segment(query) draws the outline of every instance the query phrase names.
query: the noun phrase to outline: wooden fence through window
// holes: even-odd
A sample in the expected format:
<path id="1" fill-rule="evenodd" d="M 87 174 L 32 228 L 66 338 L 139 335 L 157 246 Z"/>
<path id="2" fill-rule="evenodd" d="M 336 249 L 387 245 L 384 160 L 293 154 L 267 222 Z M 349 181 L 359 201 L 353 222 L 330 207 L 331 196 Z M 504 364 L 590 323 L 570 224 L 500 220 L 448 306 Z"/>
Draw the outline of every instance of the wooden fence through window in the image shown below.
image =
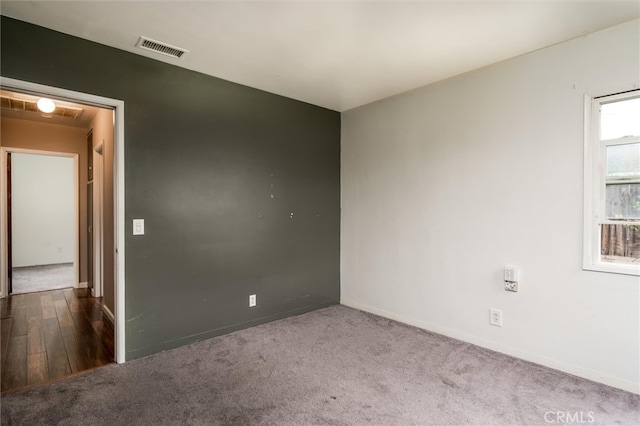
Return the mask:
<path id="1" fill-rule="evenodd" d="M 601 255 L 606 256 L 620 256 L 630 258 L 640 258 L 640 223 L 636 225 L 606 224 L 601 225 Z"/>

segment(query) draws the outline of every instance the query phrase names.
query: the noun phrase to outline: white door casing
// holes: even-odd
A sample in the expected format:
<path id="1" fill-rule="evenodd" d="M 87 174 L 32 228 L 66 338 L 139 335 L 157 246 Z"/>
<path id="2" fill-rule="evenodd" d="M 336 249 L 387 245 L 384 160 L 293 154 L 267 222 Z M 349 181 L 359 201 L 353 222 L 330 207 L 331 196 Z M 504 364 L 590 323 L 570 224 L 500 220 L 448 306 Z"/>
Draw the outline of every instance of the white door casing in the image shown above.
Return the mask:
<path id="1" fill-rule="evenodd" d="M 114 285 L 115 297 L 114 330 L 115 354 L 116 362 L 125 363 L 125 279 L 124 232 L 125 228 L 124 213 L 124 101 L 39 84 L 0 76 L 0 85 L 3 89 L 19 91 L 32 94 L 37 94 L 57 99 L 114 109 L 114 206 L 115 210 L 114 243 L 114 275 L 115 281 Z M 0 232 L 0 245 L 2 252 L 0 259 L 0 289 L 2 297 L 6 296 L 6 287 L 8 282 L 6 250 L 7 246 L 6 232 Z M 0 221 L 3 230 L 6 230 L 7 223 L 6 210 L 6 188 L 4 188 L 0 211 Z M 2 160 L 2 170 L 6 169 L 5 155 L 3 151 Z"/>

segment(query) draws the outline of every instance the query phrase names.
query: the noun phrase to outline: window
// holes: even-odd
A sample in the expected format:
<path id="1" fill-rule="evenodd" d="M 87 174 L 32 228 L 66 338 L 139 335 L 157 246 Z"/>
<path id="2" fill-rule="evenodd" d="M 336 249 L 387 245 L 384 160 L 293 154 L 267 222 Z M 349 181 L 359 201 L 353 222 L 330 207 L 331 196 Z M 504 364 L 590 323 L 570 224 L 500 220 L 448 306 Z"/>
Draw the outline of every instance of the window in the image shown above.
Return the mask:
<path id="1" fill-rule="evenodd" d="M 585 103 L 585 214 L 584 218 L 585 234 L 584 269 L 627 274 L 640 275 L 640 89 L 627 92 L 614 95 L 595 97 L 587 97 Z"/>

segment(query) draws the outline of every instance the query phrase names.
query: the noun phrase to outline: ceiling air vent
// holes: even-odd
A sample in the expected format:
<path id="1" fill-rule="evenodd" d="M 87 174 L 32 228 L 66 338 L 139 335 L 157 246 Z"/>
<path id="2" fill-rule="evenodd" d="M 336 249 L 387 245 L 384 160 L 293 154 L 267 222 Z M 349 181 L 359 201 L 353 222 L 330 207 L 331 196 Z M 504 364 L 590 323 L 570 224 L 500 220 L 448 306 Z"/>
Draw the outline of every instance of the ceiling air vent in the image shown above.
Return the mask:
<path id="1" fill-rule="evenodd" d="M 181 58 L 184 54 L 188 53 L 188 50 L 184 49 L 161 42 L 147 38 L 148 37 L 141 36 L 139 40 L 135 46 L 143 49 L 153 51 L 158 53 L 176 58 Z"/>

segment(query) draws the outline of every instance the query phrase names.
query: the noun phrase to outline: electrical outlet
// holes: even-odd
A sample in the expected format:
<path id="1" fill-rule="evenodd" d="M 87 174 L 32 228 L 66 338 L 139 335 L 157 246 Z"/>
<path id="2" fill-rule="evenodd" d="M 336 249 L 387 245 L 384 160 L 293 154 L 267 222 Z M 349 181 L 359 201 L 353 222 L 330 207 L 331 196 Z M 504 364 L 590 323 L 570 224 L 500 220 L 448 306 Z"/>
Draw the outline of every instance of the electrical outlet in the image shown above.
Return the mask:
<path id="1" fill-rule="evenodd" d="M 491 308 L 490 311 L 490 324 L 495 326 L 502 327 L 502 311 L 498 309 L 495 309 Z"/>
<path id="2" fill-rule="evenodd" d="M 254 294 L 249 296 L 249 307 L 255 307 L 256 305 L 256 295 Z"/>
<path id="3" fill-rule="evenodd" d="M 518 292 L 518 282 L 513 282 L 505 281 L 505 290 L 508 291 L 514 292 Z"/>

